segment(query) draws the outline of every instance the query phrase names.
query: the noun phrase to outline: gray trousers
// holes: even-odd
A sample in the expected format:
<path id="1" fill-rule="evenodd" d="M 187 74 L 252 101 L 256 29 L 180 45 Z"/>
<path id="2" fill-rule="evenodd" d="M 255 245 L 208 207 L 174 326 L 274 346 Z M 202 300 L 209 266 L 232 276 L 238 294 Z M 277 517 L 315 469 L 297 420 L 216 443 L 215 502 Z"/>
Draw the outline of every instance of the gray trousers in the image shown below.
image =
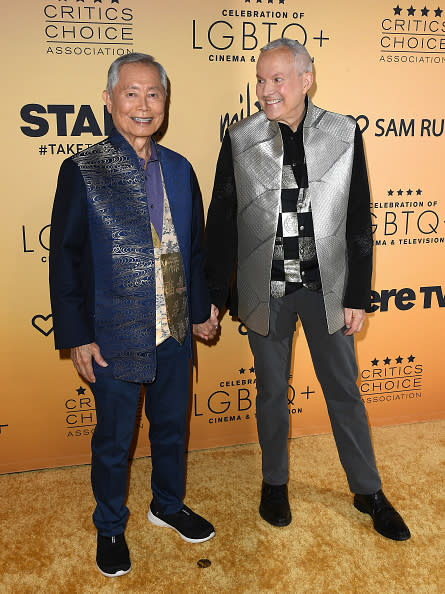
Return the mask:
<path id="1" fill-rule="evenodd" d="M 257 383 L 256 413 L 259 442 L 262 450 L 262 468 L 264 481 L 273 485 L 285 484 L 288 480 L 288 437 L 289 429 L 288 388 L 292 351 L 293 336 L 298 318 L 301 320 L 309 347 L 316 375 L 323 391 L 340 460 L 345 471 L 350 489 L 353 493 L 370 494 L 382 488 L 375 462 L 366 413 L 357 385 L 357 367 L 353 336 L 345 336 L 343 328 L 330 336 L 327 328 L 323 297 L 321 292 L 310 291 L 304 287 L 282 298 L 270 298 L 270 328 L 268 336 L 262 336 L 248 329 L 248 338 L 254 358 Z"/>

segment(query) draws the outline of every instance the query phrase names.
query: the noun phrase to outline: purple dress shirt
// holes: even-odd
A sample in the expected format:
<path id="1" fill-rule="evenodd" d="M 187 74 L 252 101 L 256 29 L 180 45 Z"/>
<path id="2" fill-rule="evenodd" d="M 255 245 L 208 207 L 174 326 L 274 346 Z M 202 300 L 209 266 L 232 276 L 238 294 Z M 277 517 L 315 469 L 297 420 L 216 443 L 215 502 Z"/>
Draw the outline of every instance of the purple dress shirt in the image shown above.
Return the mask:
<path id="1" fill-rule="evenodd" d="M 164 203 L 164 195 L 161 174 L 160 165 L 154 141 L 150 138 L 151 146 L 151 154 L 146 165 L 144 159 L 139 159 L 144 174 L 145 182 L 145 187 L 147 198 L 150 218 L 160 240 L 162 240 L 163 217 Z"/>

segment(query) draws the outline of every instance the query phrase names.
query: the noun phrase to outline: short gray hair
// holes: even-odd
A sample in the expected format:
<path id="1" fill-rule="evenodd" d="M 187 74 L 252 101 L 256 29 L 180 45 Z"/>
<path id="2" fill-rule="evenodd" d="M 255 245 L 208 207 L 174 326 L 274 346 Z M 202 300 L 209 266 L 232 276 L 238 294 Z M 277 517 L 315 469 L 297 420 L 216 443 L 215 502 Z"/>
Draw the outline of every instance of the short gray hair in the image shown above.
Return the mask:
<path id="1" fill-rule="evenodd" d="M 303 45 L 297 41 L 287 38 L 279 38 L 269 43 L 261 48 L 261 53 L 266 52 L 275 49 L 283 47 L 290 49 L 294 56 L 297 62 L 299 57 L 303 68 L 303 72 L 312 72 L 312 59 L 309 54 L 304 45 Z"/>
<path id="2" fill-rule="evenodd" d="M 120 68 L 124 65 L 130 63 L 140 63 L 153 66 L 157 68 L 166 97 L 167 95 L 167 86 L 168 84 L 166 71 L 160 63 L 156 62 L 153 56 L 143 53 L 133 52 L 122 56 L 113 61 L 109 68 L 108 72 L 107 85 L 106 90 L 111 97 L 114 88 L 118 81 Z"/>

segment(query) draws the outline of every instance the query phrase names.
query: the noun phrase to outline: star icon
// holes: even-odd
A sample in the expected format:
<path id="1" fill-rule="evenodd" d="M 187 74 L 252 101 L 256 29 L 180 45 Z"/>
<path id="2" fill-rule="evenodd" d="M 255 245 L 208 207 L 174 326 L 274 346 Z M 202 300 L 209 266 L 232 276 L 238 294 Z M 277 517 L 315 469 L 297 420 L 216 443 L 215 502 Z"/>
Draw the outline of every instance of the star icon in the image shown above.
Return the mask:
<path id="1" fill-rule="evenodd" d="M 416 195 L 420 195 L 422 194 L 422 190 L 421 189 L 417 189 L 416 191 Z"/>
<path id="2" fill-rule="evenodd" d="M 269 5 L 270 4 L 273 4 L 273 0 L 268 0 Z"/>
<path id="3" fill-rule="evenodd" d="M 77 2 L 84 2 L 84 0 L 77 0 Z"/>
<path id="4" fill-rule="evenodd" d="M 411 355 L 407 358 L 408 361 L 412 363 L 413 361 L 414 363 L 415 357 L 416 356 Z"/>
<path id="5" fill-rule="evenodd" d="M 439 7 L 433 12 L 435 12 L 435 16 L 437 17 L 441 17 L 442 15 L 443 10 L 439 9 L 441 8 Z"/>
<path id="6" fill-rule="evenodd" d="M 100 3 L 103 1 L 101 0 L 94 0 L 94 3 Z"/>
<path id="7" fill-rule="evenodd" d="M 388 189 L 388 196 L 392 196 L 394 192 L 393 191 L 391 188 L 389 191 Z"/>
<path id="8" fill-rule="evenodd" d="M 384 364 L 387 365 L 389 365 L 391 361 L 392 360 L 388 357 L 387 356 L 384 360 Z"/>
<path id="9" fill-rule="evenodd" d="M 245 3 L 250 3 L 250 0 L 245 0 Z"/>
<path id="10" fill-rule="evenodd" d="M 285 2 L 285 0 L 279 0 L 279 4 L 284 4 Z"/>
<path id="11" fill-rule="evenodd" d="M 119 4 L 119 0 L 111 0 L 112 5 L 114 3 L 115 3 Z"/>
<path id="12" fill-rule="evenodd" d="M 86 390 L 86 389 L 80 386 L 76 391 L 78 395 L 82 395 L 85 394 Z"/>
<path id="13" fill-rule="evenodd" d="M 394 15 L 400 15 L 402 10 L 399 6 L 398 4 L 397 7 L 393 8 L 394 12 Z"/>
<path id="14" fill-rule="evenodd" d="M 407 195 L 410 196 L 412 196 L 410 195 L 414 192 L 410 189 L 409 188 L 406 192 Z"/>
<path id="15" fill-rule="evenodd" d="M 245 373 L 245 369 L 244 368 L 240 368 L 239 371 L 240 374 L 244 374 Z"/>
<path id="16" fill-rule="evenodd" d="M 256 0 L 257 3 L 261 3 L 263 1 L 261 0 Z"/>
<path id="17" fill-rule="evenodd" d="M 371 361 L 371 362 L 373 366 L 377 366 L 377 365 L 379 362 L 379 360 L 375 358 Z"/>
<path id="18" fill-rule="evenodd" d="M 255 369 L 256 368 L 252 367 L 249 369 L 250 373 L 255 373 Z"/>
<path id="19" fill-rule="evenodd" d="M 421 15 L 424 16 L 428 16 L 429 10 L 426 6 L 422 9 L 421 10 Z"/>
<path id="20" fill-rule="evenodd" d="M 411 4 L 411 7 L 407 9 L 408 11 L 408 16 L 414 16 L 415 10 L 416 10 Z"/>
<path id="21" fill-rule="evenodd" d="M 403 195 L 403 191 L 404 190 L 400 189 L 397 191 L 397 194 L 398 196 L 402 196 Z"/>
<path id="22" fill-rule="evenodd" d="M 401 364 L 403 360 L 404 359 L 400 356 L 399 355 L 396 359 L 397 364 Z"/>

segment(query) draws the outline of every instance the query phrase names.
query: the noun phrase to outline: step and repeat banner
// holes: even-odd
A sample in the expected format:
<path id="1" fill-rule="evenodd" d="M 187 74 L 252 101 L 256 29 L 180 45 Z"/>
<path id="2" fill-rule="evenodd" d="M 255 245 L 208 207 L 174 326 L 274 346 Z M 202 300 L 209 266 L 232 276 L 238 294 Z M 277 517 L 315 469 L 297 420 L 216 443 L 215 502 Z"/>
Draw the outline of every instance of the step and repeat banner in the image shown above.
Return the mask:
<path id="1" fill-rule="evenodd" d="M 68 355 L 54 351 L 48 284 L 48 251 L 51 207 L 61 160 L 103 139 L 111 127 L 100 98 L 111 61 L 130 51 L 152 53 L 165 67 L 172 85 L 168 128 L 161 143 L 187 156 L 197 172 L 207 211 L 220 142 L 228 125 L 259 110 L 255 94 L 255 63 L 262 45 L 282 35 L 301 41 L 313 57 L 316 82 L 310 93 L 316 105 L 355 117 L 363 132 L 369 170 L 375 250 L 373 309 L 357 342 L 360 390 L 372 425 L 405 423 L 444 418 L 443 391 L 445 372 L 442 353 L 445 302 L 444 269 L 445 205 L 442 176 L 444 166 L 445 4 L 379 0 L 361 5 L 351 0 L 210 0 L 25 0 L 2 6 L 3 105 L 1 158 L 3 266 L 2 275 L 2 360 L 0 412 L 0 473 L 89 462 L 90 439 L 96 421 L 93 397 L 87 384 L 75 373 Z M 221 325 L 221 336 L 215 345 L 197 344 L 197 362 L 191 394 L 189 450 L 256 441 L 255 412 L 255 372 L 244 326 L 226 314 Z M 289 393 L 291 437 L 330 431 L 321 389 L 313 371 L 302 329 L 297 332 Z M 147 422 L 141 413 L 134 454 L 148 454 Z"/>

